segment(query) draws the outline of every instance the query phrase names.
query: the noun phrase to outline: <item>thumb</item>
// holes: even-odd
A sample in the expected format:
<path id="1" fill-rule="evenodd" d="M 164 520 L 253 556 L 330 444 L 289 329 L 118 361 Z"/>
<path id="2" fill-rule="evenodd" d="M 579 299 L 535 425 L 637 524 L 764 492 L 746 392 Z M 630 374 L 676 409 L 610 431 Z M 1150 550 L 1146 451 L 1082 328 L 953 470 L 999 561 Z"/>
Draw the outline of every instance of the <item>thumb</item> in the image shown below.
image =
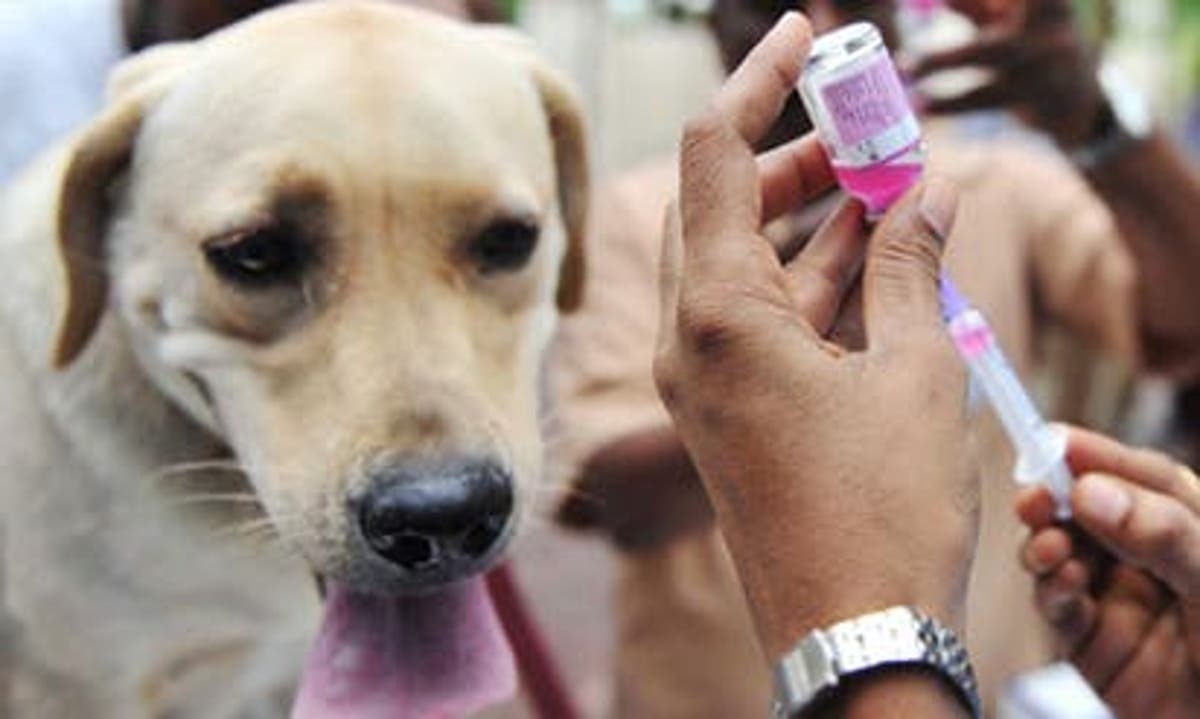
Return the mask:
<path id="1" fill-rule="evenodd" d="M 890 210 L 873 232 L 868 245 L 864 277 L 864 312 L 869 346 L 886 346 L 901 343 L 913 330 L 940 326 L 939 275 L 944 241 L 953 227 L 958 201 L 956 186 L 945 180 L 933 177 L 915 190 L 911 191 Z"/>
<path id="2" fill-rule="evenodd" d="M 1200 607 L 1200 517 L 1182 502 L 1172 496 L 1141 487 L 1116 476 L 1096 473 L 1083 475 L 1072 490 L 1072 505 L 1075 522 L 1106 548 L 1122 560 L 1145 569 L 1169 586 L 1185 606 Z"/>

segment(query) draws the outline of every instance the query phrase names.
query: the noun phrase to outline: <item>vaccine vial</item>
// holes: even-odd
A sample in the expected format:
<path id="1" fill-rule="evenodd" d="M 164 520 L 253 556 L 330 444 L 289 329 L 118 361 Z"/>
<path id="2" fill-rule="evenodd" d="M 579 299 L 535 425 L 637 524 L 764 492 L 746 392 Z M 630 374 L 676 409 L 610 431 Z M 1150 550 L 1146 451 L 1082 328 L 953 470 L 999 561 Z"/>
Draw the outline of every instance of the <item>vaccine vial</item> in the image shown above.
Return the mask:
<path id="1" fill-rule="evenodd" d="M 877 27 L 867 21 L 850 24 L 816 38 L 798 86 L 802 100 L 828 154 L 839 183 L 845 191 L 864 202 L 869 219 L 877 219 L 919 179 L 924 165 L 924 149 L 920 128 L 894 64 Z"/>

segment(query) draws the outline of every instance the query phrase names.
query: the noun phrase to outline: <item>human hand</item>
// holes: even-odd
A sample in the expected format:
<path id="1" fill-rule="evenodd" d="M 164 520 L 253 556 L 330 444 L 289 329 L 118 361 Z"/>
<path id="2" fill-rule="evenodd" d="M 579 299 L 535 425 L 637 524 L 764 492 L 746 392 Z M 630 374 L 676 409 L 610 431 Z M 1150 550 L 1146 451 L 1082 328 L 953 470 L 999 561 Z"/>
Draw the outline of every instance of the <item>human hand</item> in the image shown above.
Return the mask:
<path id="1" fill-rule="evenodd" d="M 957 196 L 953 187 L 935 180 L 904 197 L 867 239 L 861 203 L 845 201 L 798 255 L 784 264 L 762 232 L 764 224 L 833 185 L 832 171 L 814 136 L 804 137 L 756 159 L 751 148 L 775 120 L 800 71 L 810 45 L 810 28 L 801 15 L 790 12 L 774 27 L 718 92 L 710 109 L 686 126 L 681 147 L 680 207 L 667 215 L 663 259 L 661 329 L 654 370 L 659 390 L 704 481 L 744 585 L 768 656 L 775 658 L 813 627 L 894 604 L 912 604 L 961 629 L 963 600 L 977 529 L 977 482 L 967 463 L 964 423 L 965 375 L 940 322 L 937 283 L 942 241 L 953 225 Z M 854 348 L 829 338 L 863 266 L 861 292 L 865 347 Z"/>
<path id="2" fill-rule="evenodd" d="M 1101 129 L 1108 108 L 1097 77 L 1097 53 L 1076 26 L 1071 0 L 1035 0 L 1007 5 L 971 0 L 961 0 L 950 5 L 984 21 L 978 40 L 965 46 L 929 54 L 919 59 L 910 71 L 917 80 L 946 69 L 977 67 L 994 72 L 994 76 L 985 84 L 954 97 L 925 99 L 924 111 L 935 114 L 950 114 L 983 109 L 999 108 L 1012 109 L 1030 125 L 1051 135 L 1062 147 L 1073 148 L 1088 143 Z"/>
<path id="3" fill-rule="evenodd" d="M 1052 501 L 1044 489 L 1024 491 L 1017 501 L 1018 514 L 1032 531 L 1021 552 L 1022 564 L 1036 579 L 1036 606 L 1058 633 L 1066 655 L 1119 717 L 1194 717 L 1200 704 L 1200 482 L 1190 470 L 1155 452 L 1129 448 L 1107 437 L 1080 430 L 1071 430 L 1067 457 L 1080 480 L 1072 492 L 1073 527 L 1054 524 Z"/>

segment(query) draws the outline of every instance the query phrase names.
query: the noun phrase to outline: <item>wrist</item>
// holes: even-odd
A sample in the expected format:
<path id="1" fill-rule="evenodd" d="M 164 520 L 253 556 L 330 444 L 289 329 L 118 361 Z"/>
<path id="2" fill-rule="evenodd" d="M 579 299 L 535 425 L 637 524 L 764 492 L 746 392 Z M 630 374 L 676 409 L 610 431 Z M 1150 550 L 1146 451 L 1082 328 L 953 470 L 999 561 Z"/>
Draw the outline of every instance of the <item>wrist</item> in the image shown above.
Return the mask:
<path id="1" fill-rule="evenodd" d="M 841 719 L 863 719 L 887 716 L 940 718 L 938 717 L 969 717 L 970 713 L 951 684 L 932 669 L 919 666 L 893 665 L 848 678 L 825 699 L 816 703 L 799 716 L 803 719 L 837 717 Z"/>
<path id="2" fill-rule="evenodd" d="M 893 606 L 858 615 L 808 633 L 774 664 L 773 672 L 775 687 L 772 717 L 782 719 L 804 716 L 844 716 L 841 711 L 830 711 L 829 707 L 842 703 L 844 708 L 853 708 L 855 716 L 870 716 L 880 697 L 904 689 L 898 696 L 909 693 L 919 705 L 942 706 L 936 716 L 979 715 L 979 700 L 977 686 L 966 651 L 957 634 L 933 618 L 912 607 Z M 944 685 L 942 690 L 907 680 L 895 685 L 893 671 L 899 667 L 907 667 L 927 672 Z M 855 683 L 862 678 L 875 677 L 888 674 L 883 691 L 873 685 L 864 690 Z M 960 709 L 952 712 L 942 695 L 943 691 L 960 704 Z M 903 712 L 899 715 L 927 715 L 923 712 Z"/>
<path id="3" fill-rule="evenodd" d="M 953 631 L 961 634 L 965 626 L 966 589 L 970 571 L 970 561 L 941 561 L 942 570 L 934 574 L 929 571 L 913 572 L 912 568 L 924 563 L 911 557 L 874 557 L 866 550 L 853 554 L 808 542 L 795 552 L 777 545 L 771 550 L 741 546 L 726 533 L 755 622 L 765 655 L 773 661 L 791 649 L 796 641 L 813 630 L 887 606 L 912 606 L 931 616 Z"/>

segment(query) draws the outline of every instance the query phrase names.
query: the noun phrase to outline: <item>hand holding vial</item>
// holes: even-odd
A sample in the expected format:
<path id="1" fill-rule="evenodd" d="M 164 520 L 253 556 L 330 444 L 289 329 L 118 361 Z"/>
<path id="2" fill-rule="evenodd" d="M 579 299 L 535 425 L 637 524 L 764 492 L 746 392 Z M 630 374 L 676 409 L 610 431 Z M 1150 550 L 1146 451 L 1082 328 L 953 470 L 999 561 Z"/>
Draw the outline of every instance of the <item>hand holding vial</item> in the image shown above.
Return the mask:
<path id="1" fill-rule="evenodd" d="M 920 127 L 878 29 L 870 23 L 858 21 L 816 38 L 797 86 L 842 189 L 866 204 L 868 220 L 878 219 L 902 195 L 918 181 L 924 168 L 924 151 Z M 940 278 L 942 313 L 958 351 L 998 416 L 1018 455 L 1013 477 L 1022 485 L 1045 484 L 1056 498 L 1059 518 L 1069 517 L 1068 495 L 1072 478 L 1064 460 L 1065 441 L 1047 427 L 999 345 L 982 314 L 970 306 L 945 273 Z"/>
<path id="2" fill-rule="evenodd" d="M 978 480 L 969 466 L 964 422 L 965 374 L 940 323 L 937 279 L 943 237 L 952 227 L 958 199 L 954 186 L 934 179 L 905 194 L 867 235 L 860 202 L 846 200 L 796 257 L 783 264 L 761 229 L 800 200 L 822 194 L 834 181 L 824 153 L 810 136 L 755 158 L 752 147 L 776 119 L 790 90 L 778 78 L 797 79 L 809 43 L 808 25 L 795 13 L 786 15 L 722 87 L 708 112 L 687 124 L 681 147 L 679 209 L 668 219 L 663 255 L 661 328 L 654 370 L 660 393 L 704 482 L 746 590 L 766 653 L 774 659 L 815 626 L 893 604 L 916 605 L 956 629 L 962 626 L 963 603 L 977 529 Z M 861 270 L 866 347 L 854 350 L 829 338 Z M 847 562 L 853 563 L 871 582 L 847 581 Z M 922 423 L 910 422 L 911 407 L 922 406 Z"/>

